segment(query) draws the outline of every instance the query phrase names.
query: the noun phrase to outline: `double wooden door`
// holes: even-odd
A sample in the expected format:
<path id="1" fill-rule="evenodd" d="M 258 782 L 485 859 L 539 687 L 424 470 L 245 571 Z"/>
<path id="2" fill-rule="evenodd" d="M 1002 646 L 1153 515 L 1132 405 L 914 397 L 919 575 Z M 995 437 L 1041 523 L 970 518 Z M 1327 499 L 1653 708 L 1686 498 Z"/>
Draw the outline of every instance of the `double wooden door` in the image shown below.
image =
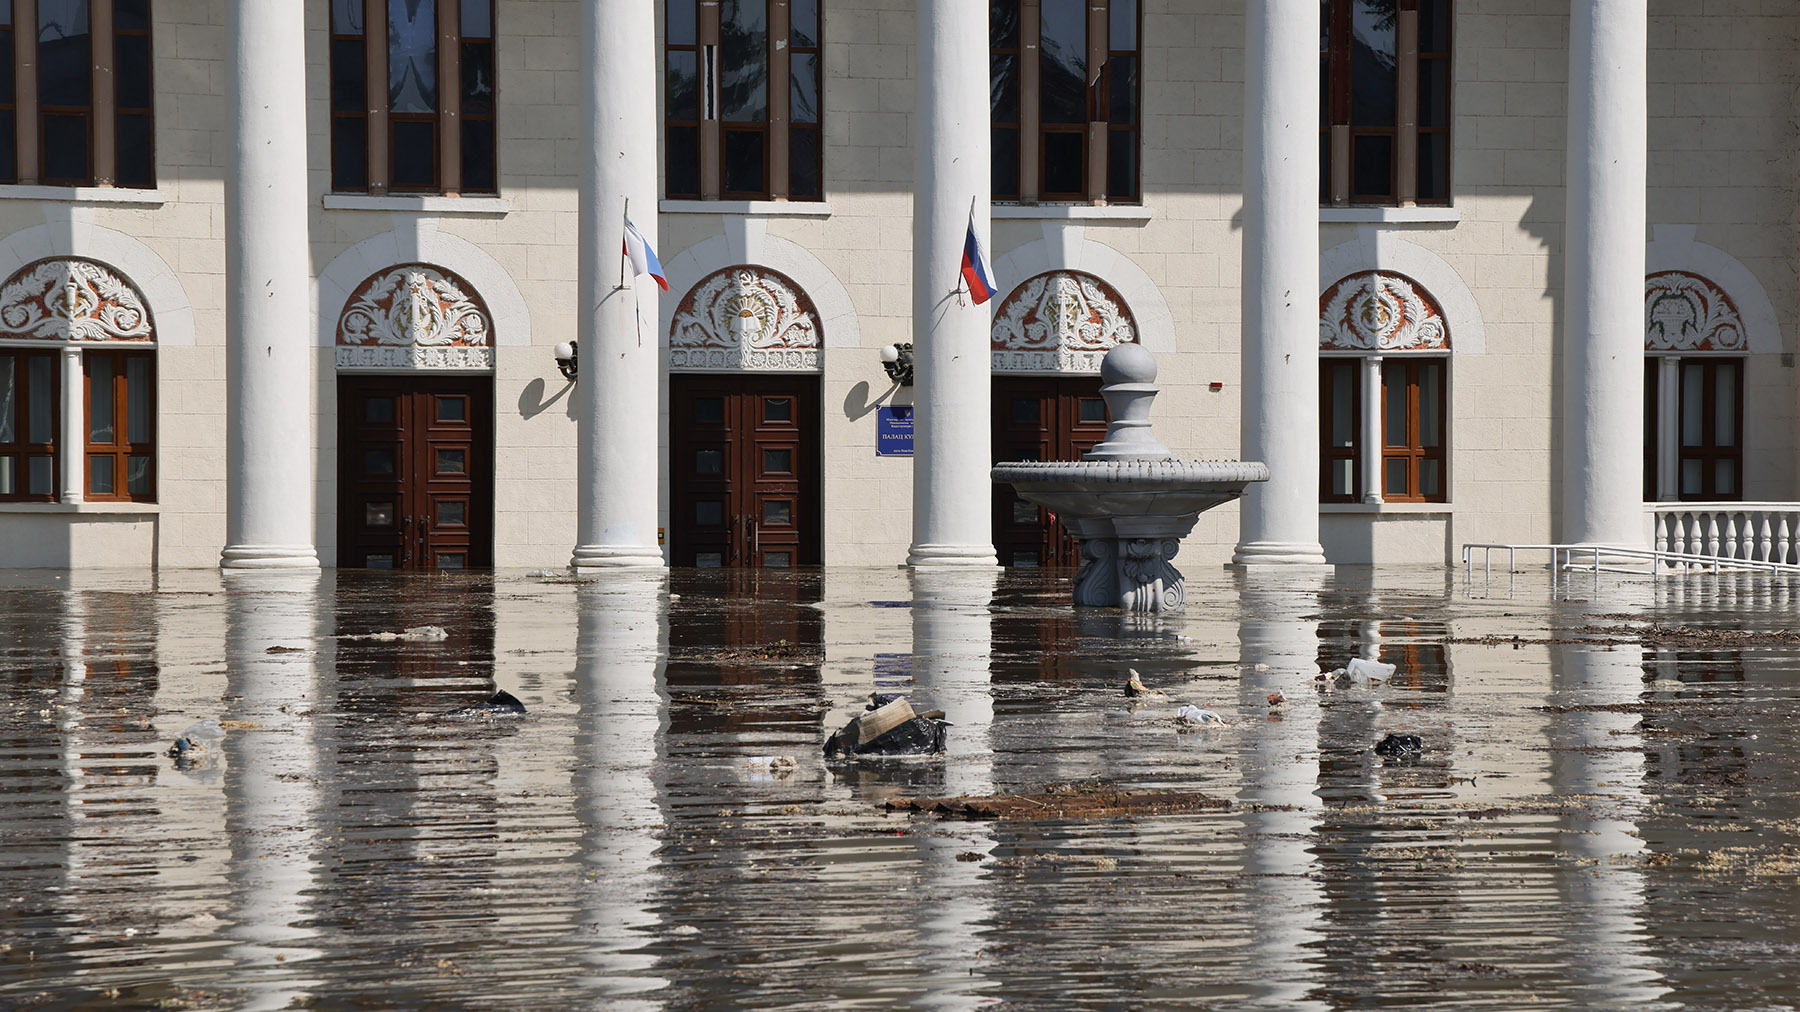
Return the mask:
<path id="1" fill-rule="evenodd" d="M 995 377 L 992 389 L 992 450 L 994 462 L 1029 460 L 1073 460 L 1104 439 L 1108 416 L 1097 376 L 1080 377 Z M 1010 485 L 996 482 L 993 493 L 993 533 L 998 559 L 1003 566 L 1072 566 L 1081 563 L 1075 541 L 1048 511 L 1021 500 Z"/>
<path id="2" fill-rule="evenodd" d="M 677 566 L 781 568 L 821 562 L 820 453 L 820 385 L 817 377 L 773 375 L 676 375 L 671 377 L 671 562 Z"/>
<path id="3" fill-rule="evenodd" d="M 493 498 L 492 380 L 488 377 L 416 378 L 409 376 L 339 377 L 339 566 L 348 568 L 459 569 L 491 566 Z"/>

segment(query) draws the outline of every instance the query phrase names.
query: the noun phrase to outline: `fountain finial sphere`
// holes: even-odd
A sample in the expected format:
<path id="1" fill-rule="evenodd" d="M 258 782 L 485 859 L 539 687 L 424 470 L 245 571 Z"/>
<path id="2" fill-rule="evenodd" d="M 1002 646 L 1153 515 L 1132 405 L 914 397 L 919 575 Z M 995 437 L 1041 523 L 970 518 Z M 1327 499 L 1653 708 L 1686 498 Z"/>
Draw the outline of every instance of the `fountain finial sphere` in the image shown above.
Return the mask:
<path id="1" fill-rule="evenodd" d="M 1107 352 L 1102 358 L 1100 373 L 1103 385 L 1153 383 L 1158 372 L 1154 356 L 1138 343 L 1120 343 Z"/>

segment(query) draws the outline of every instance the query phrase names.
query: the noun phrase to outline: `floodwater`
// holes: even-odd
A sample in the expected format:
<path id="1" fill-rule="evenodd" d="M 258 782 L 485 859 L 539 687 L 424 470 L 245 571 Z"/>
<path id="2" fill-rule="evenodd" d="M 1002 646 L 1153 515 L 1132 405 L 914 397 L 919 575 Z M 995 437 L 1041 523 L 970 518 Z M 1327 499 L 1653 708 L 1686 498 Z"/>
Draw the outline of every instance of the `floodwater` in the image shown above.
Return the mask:
<path id="1" fill-rule="evenodd" d="M 1358 1008 L 1794 1009 L 1800 1002 L 1800 639 L 1793 635 L 1800 584 L 1764 576 L 1550 578 L 1413 568 L 1269 576 L 1193 571 L 1186 614 L 1153 619 L 1067 606 L 1069 571 L 956 574 L 829 569 L 786 573 L 613 574 L 586 584 L 527 575 L 0 573 L 0 1009 L 1325 1009 Z M 1081 783 L 1200 791 L 1230 803 L 1223 810 L 1160 816 L 960 822 L 883 811 L 889 799 L 1025 792 Z M 824 762 L 820 745 L 878 689 L 946 710 L 953 723 L 947 757 L 849 765 Z M 1398 665 L 1386 685 L 1320 688 L 1314 675 L 1358 655 Z M 443 716 L 502 687 L 526 703 L 527 718 L 489 721 Z M 193 764 L 164 755 L 184 727 L 221 720 L 226 736 Z M 1182 733 L 1170 718 L 1183 701 L 1217 709 L 1229 726 Z M 1389 762 L 1371 749 L 1389 731 L 1421 736 L 1422 756 Z M 1129 667 L 1171 697 L 1130 710 L 1121 692 Z M 792 755 L 787 775 L 751 760 Z"/>

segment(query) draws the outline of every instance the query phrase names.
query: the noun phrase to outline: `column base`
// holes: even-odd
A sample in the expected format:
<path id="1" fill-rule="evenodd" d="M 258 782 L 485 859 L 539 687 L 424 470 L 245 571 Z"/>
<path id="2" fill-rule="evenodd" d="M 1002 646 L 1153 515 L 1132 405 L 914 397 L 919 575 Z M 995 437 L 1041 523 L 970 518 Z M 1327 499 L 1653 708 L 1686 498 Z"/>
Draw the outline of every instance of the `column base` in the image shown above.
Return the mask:
<path id="1" fill-rule="evenodd" d="M 1275 542 L 1264 541 L 1244 543 L 1238 546 L 1231 561 L 1232 566 L 1252 567 L 1265 566 L 1325 566 L 1329 564 L 1323 553 L 1322 546 L 1317 542 Z"/>
<path id="2" fill-rule="evenodd" d="M 310 545 L 233 545 L 222 549 L 220 565 L 223 570 L 278 570 L 319 569 L 320 565 L 315 548 Z"/>
<path id="3" fill-rule="evenodd" d="M 578 571 L 585 569 L 603 569 L 644 568 L 667 569 L 667 564 L 659 545 L 582 545 L 575 548 L 572 555 L 570 565 Z"/>
<path id="4" fill-rule="evenodd" d="M 998 568 L 998 558 L 992 545 L 916 544 L 910 547 L 906 565 L 913 568 L 966 568 L 983 567 Z"/>

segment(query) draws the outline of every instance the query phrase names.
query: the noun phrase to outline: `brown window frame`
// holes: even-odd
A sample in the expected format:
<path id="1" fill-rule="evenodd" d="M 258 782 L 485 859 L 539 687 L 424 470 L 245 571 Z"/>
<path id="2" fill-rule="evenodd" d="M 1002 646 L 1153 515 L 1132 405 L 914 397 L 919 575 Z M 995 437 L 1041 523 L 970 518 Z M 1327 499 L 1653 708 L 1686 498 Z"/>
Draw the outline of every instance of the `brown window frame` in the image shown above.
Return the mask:
<path id="1" fill-rule="evenodd" d="M 124 189 L 154 189 L 156 185 L 154 62 L 152 5 L 145 0 L 146 17 L 143 29 L 117 29 L 114 0 L 94 0 L 89 4 L 88 61 L 91 67 L 88 102 L 80 105 L 51 105 L 41 102 L 41 60 L 39 56 L 38 0 L 10 0 L 11 23 L 0 30 L 0 44 L 9 58 L 9 65 L 0 68 L 11 84 L 11 103 L 0 103 L 0 129 L 10 133 L 12 150 L 10 160 L 0 153 L 0 184 L 113 187 Z M 84 122 L 84 173 L 52 176 L 44 121 L 50 116 L 78 116 Z M 116 41 L 120 36 L 145 37 L 148 106 L 122 106 L 119 101 L 120 82 L 115 59 Z M 122 118 L 139 116 L 149 119 L 149 179 L 127 183 L 118 182 L 118 125 Z M 20 25 L 34 25 L 33 31 L 18 31 Z"/>
<path id="2" fill-rule="evenodd" d="M 0 443 L 0 457 L 13 460 L 14 492 L 0 491 L 0 502 L 55 502 L 61 483 L 57 450 L 61 437 L 61 365 L 58 351 L 13 347 L 0 347 L 0 358 L 13 362 L 14 394 L 13 440 Z M 27 440 L 32 393 L 26 379 L 28 362 L 35 357 L 49 361 L 51 409 L 50 414 L 50 442 L 31 442 Z M 29 461 L 35 458 L 48 458 L 51 462 L 51 484 L 48 493 L 31 494 L 17 490 L 28 487 Z"/>
<path id="3" fill-rule="evenodd" d="M 1675 413 L 1675 473 L 1673 481 L 1676 502 L 1720 502 L 1741 501 L 1744 494 L 1744 399 L 1747 359 L 1740 355 L 1702 355 L 1687 354 L 1676 356 L 1647 356 L 1645 396 L 1645 502 L 1658 501 L 1660 450 L 1659 442 L 1663 410 L 1672 407 Z M 1717 379 L 1720 366 L 1730 366 L 1734 372 L 1732 416 L 1733 444 L 1721 445 L 1718 440 Z M 1700 442 L 1688 444 L 1683 429 L 1688 401 L 1687 375 L 1694 370 L 1701 374 Z M 1677 358 L 1674 405 L 1665 404 L 1661 392 L 1660 375 L 1663 358 Z M 1683 471 L 1690 460 L 1700 465 L 1700 488 L 1689 493 L 1684 486 Z M 1719 462 L 1730 462 L 1736 487 L 1721 491 L 1717 482 Z"/>
<path id="4" fill-rule="evenodd" d="M 1444 502 L 1448 500 L 1447 446 L 1448 440 L 1448 358 L 1408 356 L 1385 358 L 1381 365 L 1381 484 L 1383 502 Z M 1422 441 L 1421 372 L 1429 366 L 1438 370 L 1438 391 L 1435 421 L 1439 438 L 1436 447 L 1424 446 Z M 1390 398 L 1395 389 L 1403 390 L 1405 431 L 1396 437 L 1387 426 Z M 1429 460 L 1438 464 L 1439 492 L 1428 494 L 1420 492 L 1422 464 Z M 1405 461 L 1405 488 L 1397 493 L 1387 487 L 1388 463 L 1395 460 Z M 1404 377 L 1399 384 L 1390 382 L 1390 376 L 1397 371 Z"/>
<path id="5" fill-rule="evenodd" d="M 1140 0 L 1090 0 L 1086 5 L 1086 65 L 1090 79 L 1084 99 L 1085 122 L 1048 124 L 1042 118 L 1042 0 L 990 0 L 990 26 L 997 6 L 1010 5 L 1017 17 L 1017 39 L 1010 46 L 993 46 L 994 35 L 990 27 L 990 96 L 997 96 L 996 79 L 1000 59 L 1012 59 L 1012 88 L 1018 103 L 1017 120 L 995 120 L 990 106 L 991 136 L 1011 132 L 1019 139 L 1016 172 L 997 162 L 993 169 L 992 193 L 995 203 L 1020 204 L 1142 204 L 1142 132 L 1143 110 L 1142 7 Z M 1071 135 L 1081 137 L 1081 184 L 1078 190 L 1052 191 L 1046 149 L 1052 135 Z M 1120 134 L 1131 135 L 1130 194 L 1110 194 L 1113 137 Z M 1129 122 L 1111 121 L 1118 60 L 1133 60 Z M 1112 47 L 1114 4 L 1130 4 L 1135 48 Z"/>
<path id="6" fill-rule="evenodd" d="M 1449 206 L 1454 200 L 1451 134 L 1453 85 L 1451 67 L 1454 0 L 1395 0 L 1395 107 L 1392 126 L 1353 124 L 1352 17 L 1356 0 L 1322 0 L 1321 65 L 1321 203 L 1330 206 Z M 1386 193 L 1355 191 L 1354 153 L 1358 139 L 1367 137 L 1389 137 L 1389 178 Z M 1444 173 L 1442 196 L 1421 196 L 1420 138 L 1442 146 Z M 1443 49 L 1421 49 L 1421 4 L 1430 4 L 1442 23 Z M 1430 108 L 1441 110 L 1442 124 L 1420 125 L 1421 81 L 1434 76 L 1443 84 L 1441 93 L 1430 97 Z M 1436 75 L 1425 72 L 1436 63 L 1443 67 Z"/>
<path id="7" fill-rule="evenodd" d="M 1352 503 L 1361 501 L 1364 485 L 1362 443 L 1363 396 L 1362 357 L 1333 356 L 1320 358 L 1320 502 L 1325 503 Z M 1337 406 L 1332 374 L 1336 371 L 1348 371 L 1350 375 L 1351 425 L 1351 443 L 1347 446 L 1335 446 L 1332 437 L 1332 427 Z M 1332 468 L 1346 459 L 1351 462 L 1352 479 L 1348 493 L 1332 493 Z"/>
<path id="8" fill-rule="evenodd" d="M 155 502 L 157 477 L 156 442 L 157 421 L 155 352 L 146 350 L 86 349 L 82 356 L 85 437 L 81 441 L 84 451 L 82 466 L 84 499 L 97 502 Z M 132 360 L 148 361 L 147 393 L 150 402 L 145 410 L 148 432 L 146 440 L 134 442 L 129 438 L 129 422 L 132 403 L 129 388 L 127 364 Z M 96 399 L 104 396 L 111 405 L 114 439 L 106 442 L 92 441 L 92 421 Z M 128 463 L 131 457 L 148 457 L 148 492 L 132 493 L 128 487 Z M 114 490 L 110 493 L 94 492 L 92 462 L 98 458 L 111 458 Z M 97 391 L 93 378 L 94 364 L 103 358 L 112 362 L 110 389 Z"/>
<path id="9" fill-rule="evenodd" d="M 826 197 L 823 132 L 827 99 L 824 66 L 826 0 L 817 1 L 818 31 L 810 46 L 796 44 L 790 0 L 767 0 L 765 70 L 766 118 L 758 120 L 726 120 L 723 115 L 722 74 L 722 4 L 697 0 L 669 0 L 664 9 L 663 86 L 666 98 L 671 55 L 691 55 L 696 73 L 697 109 L 679 111 L 665 106 L 664 154 L 666 167 L 679 159 L 672 136 L 676 130 L 696 133 L 693 156 L 698 164 L 684 167 L 697 184 L 692 188 L 676 188 L 673 174 L 665 169 L 664 196 L 669 199 L 822 202 Z M 729 137 L 755 134 L 762 138 L 762 189 L 728 188 L 725 163 Z M 797 58 L 812 56 L 816 79 L 817 120 L 797 123 L 792 120 L 792 74 Z M 797 194 L 794 184 L 795 138 L 808 133 L 815 135 L 817 194 Z M 693 5 L 694 42 L 668 43 L 670 12 L 678 4 Z"/>
<path id="10" fill-rule="evenodd" d="M 360 89 L 341 89 L 335 73 L 331 73 L 332 193 L 494 197 L 500 193 L 499 140 L 495 125 L 485 167 L 495 184 L 489 188 L 466 186 L 464 167 L 467 159 L 468 122 L 497 123 L 499 103 L 495 41 L 499 33 L 495 0 L 428 0 L 435 10 L 437 110 L 429 113 L 395 113 L 388 106 L 388 0 L 364 0 L 362 33 L 339 31 L 330 3 L 326 5 L 327 31 L 331 50 L 360 44 L 362 51 Z M 433 168 L 430 182 L 402 184 L 394 177 L 394 133 L 402 124 L 430 124 Z M 464 55 L 484 48 L 492 78 L 494 112 L 462 116 Z M 337 136 L 340 122 L 360 122 L 363 129 L 363 173 L 360 182 L 337 173 Z M 489 35 L 465 37 L 461 29 L 464 2 L 487 2 Z"/>

